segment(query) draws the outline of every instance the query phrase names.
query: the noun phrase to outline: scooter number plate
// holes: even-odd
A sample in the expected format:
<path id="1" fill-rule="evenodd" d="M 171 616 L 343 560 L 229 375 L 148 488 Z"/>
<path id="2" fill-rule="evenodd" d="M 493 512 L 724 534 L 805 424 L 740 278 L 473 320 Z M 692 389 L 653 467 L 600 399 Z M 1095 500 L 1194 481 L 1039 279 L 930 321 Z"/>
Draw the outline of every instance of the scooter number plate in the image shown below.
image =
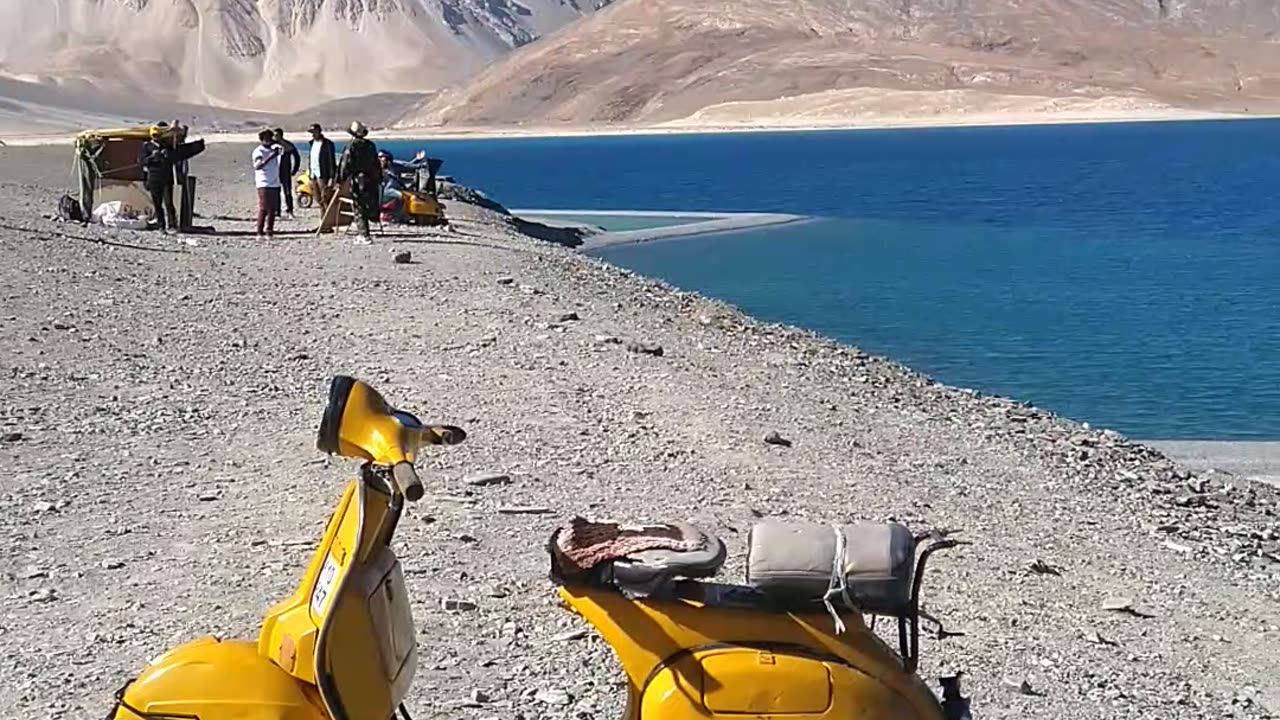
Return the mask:
<path id="1" fill-rule="evenodd" d="M 327 555 L 326 559 L 318 578 L 311 597 L 310 605 L 313 613 L 317 616 L 322 616 L 327 601 L 339 575 L 340 567 L 331 555 Z"/>

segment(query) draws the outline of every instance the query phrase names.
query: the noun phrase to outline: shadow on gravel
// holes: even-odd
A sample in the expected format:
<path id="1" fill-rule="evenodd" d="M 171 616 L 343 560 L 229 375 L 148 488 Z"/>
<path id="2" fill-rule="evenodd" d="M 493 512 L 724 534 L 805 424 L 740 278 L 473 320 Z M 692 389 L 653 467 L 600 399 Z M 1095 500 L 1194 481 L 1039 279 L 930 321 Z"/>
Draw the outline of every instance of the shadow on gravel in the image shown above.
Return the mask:
<path id="1" fill-rule="evenodd" d="M 205 237 L 255 237 L 259 234 L 254 230 L 226 230 L 200 233 L 198 234 Z M 275 238 L 298 238 L 316 235 L 314 231 L 281 231 L 273 233 Z"/>
<path id="2" fill-rule="evenodd" d="M 0 229 L 6 229 L 26 233 L 36 237 L 72 239 L 97 244 L 120 248 L 156 252 L 181 254 L 187 251 L 180 249 L 138 245 L 111 239 L 74 234 L 60 231 L 41 230 L 33 228 L 0 223 Z"/>
<path id="3" fill-rule="evenodd" d="M 376 237 L 396 238 L 398 242 L 410 244 L 424 244 L 450 246 L 461 246 L 478 247 L 511 252 L 526 252 L 518 248 L 486 243 L 463 240 L 454 240 L 434 239 L 421 236 L 409 235 L 396 236 L 392 235 L 381 235 Z"/>

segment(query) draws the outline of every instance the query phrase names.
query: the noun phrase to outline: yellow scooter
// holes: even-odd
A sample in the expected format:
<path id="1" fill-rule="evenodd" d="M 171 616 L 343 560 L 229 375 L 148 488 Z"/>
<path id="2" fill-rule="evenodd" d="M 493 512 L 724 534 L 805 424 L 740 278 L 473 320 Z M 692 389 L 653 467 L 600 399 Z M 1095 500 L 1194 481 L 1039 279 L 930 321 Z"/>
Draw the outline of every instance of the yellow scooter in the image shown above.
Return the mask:
<path id="1" fill-rule="evenodd" d="M 715 575 L 727 558 L 723 541 L 684 523 L 630 527 L 577 518 L 551 535 L 551 575 L 563 603 L 590 623 L 613 649 L 628 679 L 628 701 L 624 720 L 677 720 L 794 718 L 856 720 L 969 720 L 969 701 L 961 695 L 958 674 L 941 679 L 942 698 L 937 698 L 917 675 L 919 624 L 919 592 L 926 560 L 932 552 L 961 543 L 940 535 L 917 537 L 897 523 L 831 526 L 809 523 L 761 522 L 750 531 L 747 585 L 699 582 Z M 897 619 L 899 647 L 896 654 L 862 619 L 862 613 Z"/>
<path id="2" fill-rule="evenodd" d="M 458 444 L 466 438 L 465 431 L 453 426 L 424 426 L 414 415 L 391 408 L 374 388 L 352 378 L 338 375 L 331 382 L 328 404 L 318 432 L 318 450 L 363 461 L 359 478 L 348 483 L 294 594 L 268 610 L 256 642 L 204 636 L 166 652 L 119 691 L 107 720 L 389 720 L 398 711 L 409 718 L 402 704 L 416 669 L 416 634 L 400 564 L 390 547 L 405 501 L 418 501 L 425 492 L 412 463 L 424 446 Z"/>

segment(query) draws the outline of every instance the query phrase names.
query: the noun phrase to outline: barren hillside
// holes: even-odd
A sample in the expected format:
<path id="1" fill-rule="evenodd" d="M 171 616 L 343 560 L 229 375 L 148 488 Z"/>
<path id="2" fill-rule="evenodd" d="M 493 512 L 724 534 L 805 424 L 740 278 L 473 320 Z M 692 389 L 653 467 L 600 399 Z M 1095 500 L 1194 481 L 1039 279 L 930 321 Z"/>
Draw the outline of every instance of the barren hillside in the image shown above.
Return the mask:
<path id="1" fill-rule="evenodd" d="M 647 123 L 680 120 L 716 125 L 801 118 L 807 122 L 887 112 L 1001 112 L 1013 107 L 1051 110 L 1055 98 L 1071 98 L 1064 106 L 1076 111 L 1175 106 L 1238 112 L 1280 109 L 1280 47 L 1273 42 L 1280 25 L 1280 6 L 1267 0 L 700 0 L 623 0 L 501 60 L 460 89 L 436 96 L 407 118 L 407 124 L 452 125 Z M 953 90 L 921 106 L 914 90 Z"/>
<path id="2" fill-rule="evenodd" d="M 70 91 L 97 90 L 133 97 L 259 110 L 292 111 L 338 98 L 388 92 L 427 92 L 466 77 L 503 54 L 605 3 L 601 0 L 5 0 L 0 3 L 0 75 L 58 86 Z"/>

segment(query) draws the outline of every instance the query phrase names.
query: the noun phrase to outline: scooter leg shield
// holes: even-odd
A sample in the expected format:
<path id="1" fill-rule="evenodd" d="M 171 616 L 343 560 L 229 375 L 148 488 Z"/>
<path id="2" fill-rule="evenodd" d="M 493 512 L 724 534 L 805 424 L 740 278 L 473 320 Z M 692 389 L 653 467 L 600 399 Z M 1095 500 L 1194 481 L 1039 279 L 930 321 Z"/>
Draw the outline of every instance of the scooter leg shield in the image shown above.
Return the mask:
<path id="1" fill-rule="evenodd" d="M 300 682 L 258 653 L 256 643 L 241 641 L 222 641 L 210 635 L 181 645 L 163 654 L 118 692 L 116 708 L 107 716 L 108 720 L 309 720 L 328 720 L 316 688 Z"/>

